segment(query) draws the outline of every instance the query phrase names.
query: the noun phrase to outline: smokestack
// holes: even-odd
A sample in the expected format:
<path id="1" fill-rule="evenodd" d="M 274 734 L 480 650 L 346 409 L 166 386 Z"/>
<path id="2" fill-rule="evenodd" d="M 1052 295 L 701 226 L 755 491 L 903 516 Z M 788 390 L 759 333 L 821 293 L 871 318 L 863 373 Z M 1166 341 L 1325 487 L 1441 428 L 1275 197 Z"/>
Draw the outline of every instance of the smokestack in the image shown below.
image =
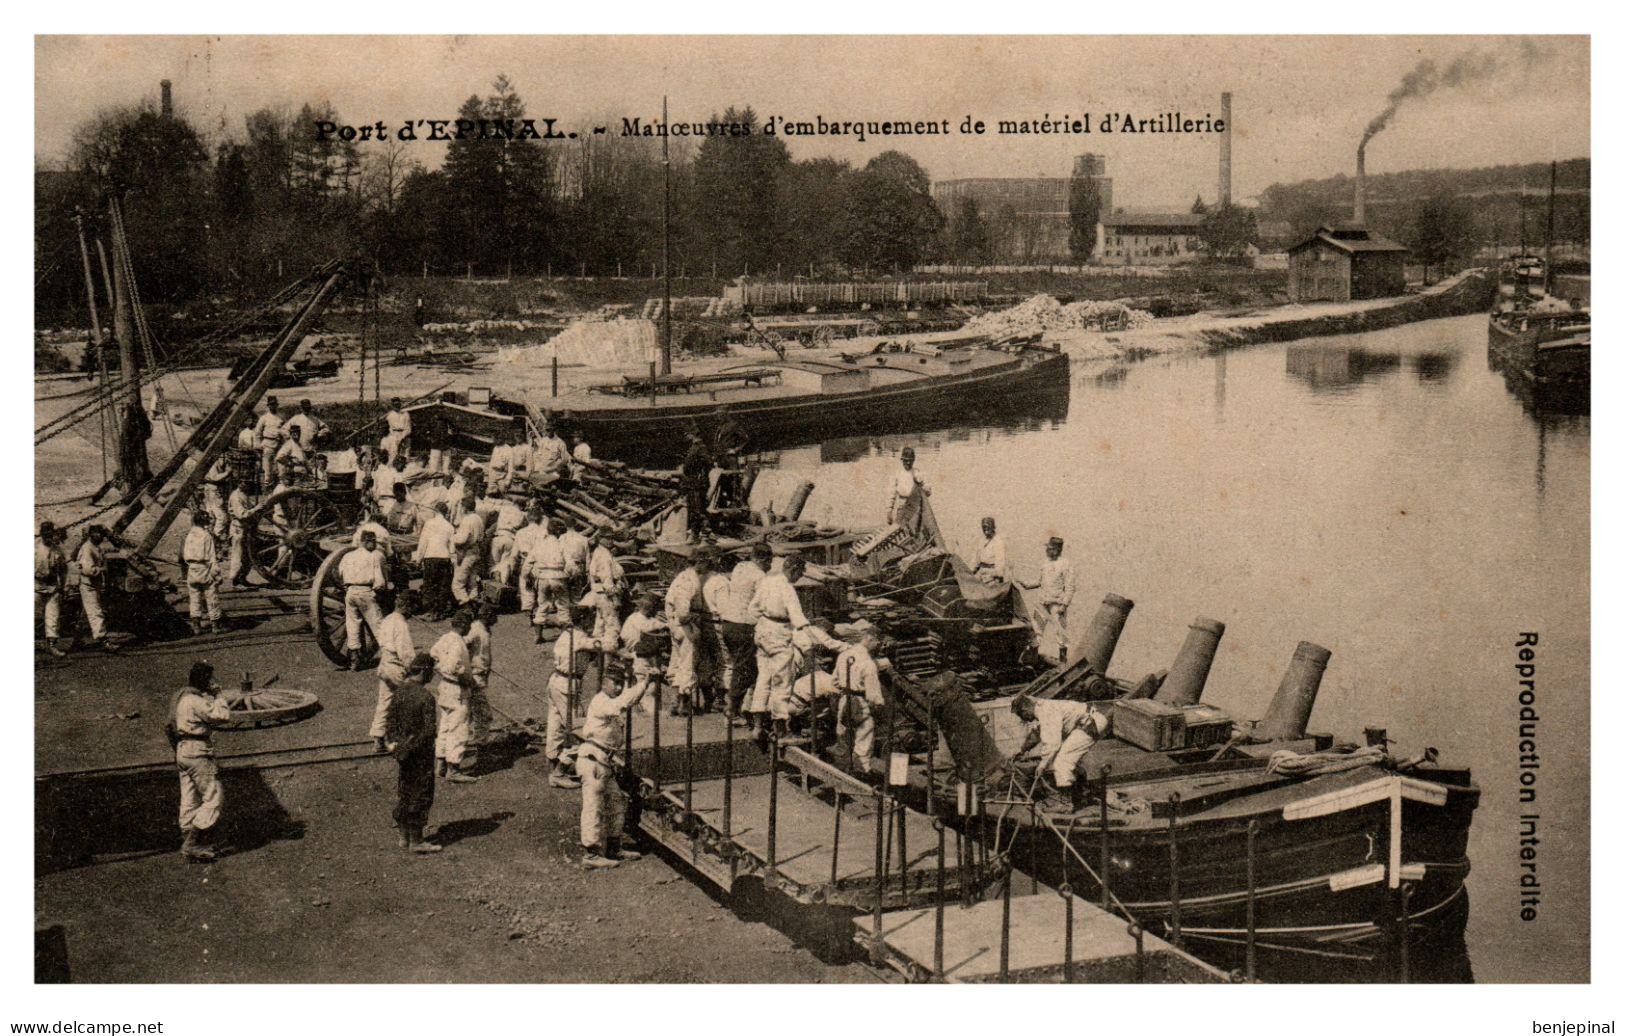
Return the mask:
<path id="1" fill-rule="evenodd" d="M 1357 226 L 1365 226 L 1365 144 L 1363 140 L 1357 151 L 1354 197 L 1354 205 L 1352 222 Z"/>
<path id="2" fill-rule="evenodd" d="M 1231 204 L 1231 143 L 1232 133 L 1231 92 L 1221 92 L 1221 117 L 1225 127 L 1221 137 L 1221 143 L 1219 177 L 1219 203 L 1222 208 Z"/>
<path id="3" fill-rule="evenodd" d="M 161 92 L 161 115 L 166 118 L 172 117 L 173 111 L 171 81 L 167 79 L 163 79 L 160 84 Z"/>

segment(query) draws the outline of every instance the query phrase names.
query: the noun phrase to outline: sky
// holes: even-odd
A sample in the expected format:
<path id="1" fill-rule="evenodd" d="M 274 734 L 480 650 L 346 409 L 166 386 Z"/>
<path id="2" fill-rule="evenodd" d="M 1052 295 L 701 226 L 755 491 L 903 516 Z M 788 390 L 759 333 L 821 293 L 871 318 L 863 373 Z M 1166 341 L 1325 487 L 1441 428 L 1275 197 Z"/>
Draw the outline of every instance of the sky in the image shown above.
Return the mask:
<path id="1" fill-rule="evenodd" d="M 1365 127 L 1418 62 L 1495 72 L 1407 100 L 1367 150 L 1369 172 L 1536 162 L 1590 155 L 1590 41 L 1584 37 L 1010 37 L 858 37 L 42 36 L 36 38 L 36 164 L 60 167 L 76 126 L 103 108 L 157 98 L 159 80 L 172 80 L 177 110 L 214 141 L 241 134 L 245 115 L 264 106 L 296 111 L 304 102 L 330 101 L 343 119 L 357 124 L 452 117 L 468 95 L 488 93 L 497 73 L 507 74 L 534 117 L 552 117 L 569 127 L 608 124 L 615 133 L 622 117 L 658 118 L 662 93 L 670 96 L 672 121 L 700 120 L 731 105 L 798 119 L 947 119 L 955 128 L 967 115 L 985 122 L 1123 112 L 1142 118 L 1173 110 L 1194 118 L 1218 114 L 1220 91 L 1232 91 L 1234 196 L 1252 196 L 1270 184 L 1352 172 L 1354 150 Z M 1103 134 L 1016 138 L 988 135 L 902 138 L 901 144 L 936 180 L 977 176 L 1065 176 L 1078 152 L 1103 154 L 1119 207 L 1172 206 L 1217 194 L 1218 137 Z M 822 138 L 790 140 L 796 159 L 830 156 L 861 163 L 900 141 Z M 411 153 L 429 167 L 439 165 L 446 145 L 422 140 Z"/>

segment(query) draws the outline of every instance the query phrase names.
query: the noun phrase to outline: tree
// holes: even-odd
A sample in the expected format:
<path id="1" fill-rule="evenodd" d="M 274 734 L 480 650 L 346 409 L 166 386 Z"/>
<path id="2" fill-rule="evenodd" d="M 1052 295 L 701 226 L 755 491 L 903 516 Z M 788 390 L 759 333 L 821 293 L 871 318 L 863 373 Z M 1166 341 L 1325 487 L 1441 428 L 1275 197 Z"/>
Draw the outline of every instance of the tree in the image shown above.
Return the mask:
<path id="1" fill-rule="evenodd" d="M 1097 238 L 1096 226 L 1100 221 L 1102 201 L 1098 183 L 1092 175 L 1073 175 L 1070 183 L 1068 205 L 1070 226 L 1069 233 L 1069 251 L 1073 259 L 1080 263 L 1086 263 L 1093 254 Z"/>
<path id="2" fill-rule="evenodd" d="M 914 159 L 898 151 L 886 151 L 872 158 L 861 171 L 853 176 L 847 206 L 847 229 L 842 247 L 842 258 L 851 266 L 888 268 L 897 271 L 910 269 L 923 259 L 944 222 L 930 194 L 930 176 Z"/>
<path id="3" fill-rule="evenodd" d="M 958 204 L 948 224 L 948 251 L 957 262 L 972 265 L 983 263 L 988 259 L 988 230 L 975 197 L 967 194 L 959 199 Z"/>
<path id="4" fill-rule="evenodd" d="M 1207 214 L 1209 210 L 1206 204 L 1199 193 L 1190 210 L 1191 214 L 1203 215 Z"/>
<path id="5" fill-rule="evenodd" d="M 790 163 L 789 150 L 780 138 L 760 133 L 755 111 L 748 107 L 741 110 L 730 107 L 720 117 L 713 115 L 712 121 L 745 127 L 746 132 L 708 135 L 700 146 L 693 169 L 693 238 L 701 253 L 696 258 L 715 265 L 720 272 L 730 274 L 771 269 L 783 256 L 784 221 L 781 206 L 782 173 Z"/>
<path id="6" fill-rule="evenodd" d="M 494 132 L 482 136 L 476 133 L 448 144 L 444 169 L 452 219 L 440 227 L 440 249 L 458 263 L 491 271 L 536 268 L 555 257 L 558 250 L 552 162 L 540 141 Z M 524 119 L 525 106 L 506 76 L 497 76 L 490 97 L 470 96 L 460 107 L 456 118 L 477 123 L 483 119 L 504 125 Z"/>
<path id="7" fill-rule="evenodd" d="M 1224 204 L 1208 213 L 1201 226 L 1199 235 L 1209 256 L 1220 259 L 1237 259 L 1245 255 L 1247 247 L 1255 243 L 1258 236 L 1256 215 L 1252 210 L 1231 204 Z"/>
<path id="8" fill-rule="evenodd" d="M 842 254 L 856 174 L 848 162 L 827 157 L 789 164 L 783 172 L 782 190 L 786 264 L 799 272 L 806 272 L 808 268 L 836 266 Z"/>
<path id="9" fill-rule="evenodd" d="M 1473 247 L 1469 215 L 1454 195 L 1445 191 L 1439 191 L 1421 203 L 1416 216 L 1413 240 L 1413 253 L 1423 265 L 1424 283 L 1428 283 L 1430 267 L 1449 263 L 1471 253 Z"/>

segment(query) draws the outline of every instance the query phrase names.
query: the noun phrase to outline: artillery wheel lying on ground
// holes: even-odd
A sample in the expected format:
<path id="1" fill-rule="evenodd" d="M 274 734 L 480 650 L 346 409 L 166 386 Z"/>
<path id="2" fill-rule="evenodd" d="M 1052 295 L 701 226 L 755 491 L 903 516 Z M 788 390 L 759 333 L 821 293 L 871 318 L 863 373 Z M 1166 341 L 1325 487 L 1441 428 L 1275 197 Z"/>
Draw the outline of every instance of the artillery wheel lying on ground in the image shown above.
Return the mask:
<path id="1" fill-rule="evenodd" d="M 277 688 L 264 688 L 246 693 L 227 691 L 223 696 L 231 710 L 231 719 L 224 725 L 228 729 L 248 729 L 283 724 L 306 718 L 321 708 L 317 695 L 308 692 Z"/>
<path id="2" fill-rule="evenodd" d="M 312 630 L 322 653 L 336 664 L 343 665 L 349 662 L 346 647 L 345 614 L 345 588 L 339 570 L 340 560 L 356 547 L 346 544 L 332 551 L 319 566 L 309 591 L 309 617 Z M 362 622 L 360 632 L 361 651 L 364 664 L 371 664 L 376 658 L 379 647 L 370 629 Z"/>
<path id="3" fill-rule="evenodd" d="M 270 496 L 251 512 L 245 522 L 246 547 L 253 570 L 271 586 L 300 590 L 310 585 L 324 559 L 321 538 L 340 529 L 343 519 L 337 504 L 323 490 L 295 488 Z"/>

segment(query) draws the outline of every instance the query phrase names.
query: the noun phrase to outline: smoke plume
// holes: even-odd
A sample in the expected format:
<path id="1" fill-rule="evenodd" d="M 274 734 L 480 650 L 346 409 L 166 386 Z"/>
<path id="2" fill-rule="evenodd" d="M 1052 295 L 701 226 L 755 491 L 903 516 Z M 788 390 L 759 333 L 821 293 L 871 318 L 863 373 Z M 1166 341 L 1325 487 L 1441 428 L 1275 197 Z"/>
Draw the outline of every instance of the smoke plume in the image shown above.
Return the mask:
<path id="1" fill-rule="evenodd" d="M 1543 57 L 1543 47 L 1534 40 L 1523 39 L 1491 49 L 1473 48 L 1458 56 L 1442 67 L 1431 59 L 1424 60 L 1404 75 L 1399 86 L 1389 93 L 1386 106 L 1366 127 L 1360 147 L 1388 126 L 1400 107 L 1407 102 L 1425 98 L 1442 89 L 1466 88 L 1477 84 L 1501 79 L 1525 72 Z"/>

